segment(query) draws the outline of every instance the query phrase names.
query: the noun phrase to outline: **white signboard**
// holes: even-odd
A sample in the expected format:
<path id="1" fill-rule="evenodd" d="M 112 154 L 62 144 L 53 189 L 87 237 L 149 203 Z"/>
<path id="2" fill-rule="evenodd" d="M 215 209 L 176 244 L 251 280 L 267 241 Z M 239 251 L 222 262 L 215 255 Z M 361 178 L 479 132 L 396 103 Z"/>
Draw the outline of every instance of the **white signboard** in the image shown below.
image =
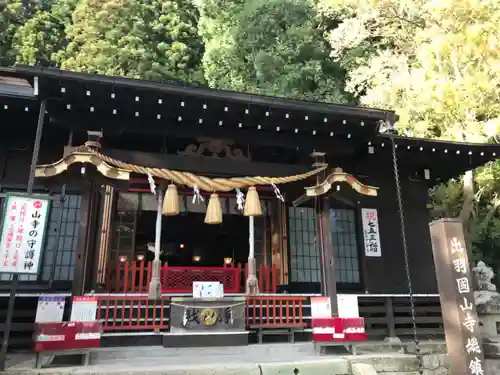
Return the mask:
<path id="1" fill-rule="evenodd" d="M 311 317 L 314 318 L 330 318 L 332 317 L 331 308 L 331 302 L 330 297 L 311 297 Z"/>
<path id="2" fill-rule="evenodd" d="M 48 199 L 12 195 L 8 195 L 5 199 L 4 208 L 2 218 L 0 249 L 0 272 L 8 273 L 29 274 L 38 274 L 44 237 L 48 218 L 50 202 Z"/>
<path id="3" fill-rule="evenodd" d="M 193 282 L 193 298 L 223 298 L 224 295 L 223 286 L 220 282 Z"/>
<path id="4" fill-rule="evenodd" d="M 40 296 L 38 300 L 38 306 L 37 306 L 35 322 L 38 323 L 43 323 L 62 322 L 65 304 L 65 296 Z"/>
<path id="5" fill-rule="evenodd" d="M 73 304 L 72 304 L 70 321 L 75 322 L 92 322 L 96 321 L 97 305 L 97 298 L 92 296 L 82 296 L 80 297 L 73 297 Z"/>
<path id="6" fill-rule="evenodd" d="M 338 312 L 338 316 L 341 318 L 359 318 L 359 312 L 358 299 L 357 295 L 343 294 L 337 294 Z"/>
<path id="7" fill-rule="evenodd" d="M 366 257 L 382 257 L 379 231 L 378 214 L 376 209 L 362 208 L 362 218 L 365 252 Z"/>

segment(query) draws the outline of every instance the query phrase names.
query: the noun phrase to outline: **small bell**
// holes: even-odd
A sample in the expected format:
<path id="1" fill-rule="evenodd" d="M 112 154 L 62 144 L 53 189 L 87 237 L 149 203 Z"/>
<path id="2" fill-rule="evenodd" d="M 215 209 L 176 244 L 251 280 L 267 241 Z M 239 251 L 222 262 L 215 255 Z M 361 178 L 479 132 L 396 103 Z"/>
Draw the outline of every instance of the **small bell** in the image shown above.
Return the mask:
<path id="1" fill-rule="evenodd" d="M 222 209 L 218 194 L 214 193 L 212 193 L 209 200 L 207 208 L 207 210 L 204 222 L 207 224 L 221 224 L 222 222 Z"/>
<path id="2" fill-rule="evenodd" d="M 245 202 L 244 211 L 244 216 L 261 216 L 262 214 L 262 209 L 258 193 L 255 187 L 253 186 L 251 187 L 250 187 L 247 193 Z"/>
<path id="3" fill-rule="evenodd" d="M 178 215 L 180 211 L 179 206 L 179 197 L 176 185 L 174 184 L 169 184 L 166 191 L 162 211 L 163 215 L 168 216 L 173 216 Z"/>

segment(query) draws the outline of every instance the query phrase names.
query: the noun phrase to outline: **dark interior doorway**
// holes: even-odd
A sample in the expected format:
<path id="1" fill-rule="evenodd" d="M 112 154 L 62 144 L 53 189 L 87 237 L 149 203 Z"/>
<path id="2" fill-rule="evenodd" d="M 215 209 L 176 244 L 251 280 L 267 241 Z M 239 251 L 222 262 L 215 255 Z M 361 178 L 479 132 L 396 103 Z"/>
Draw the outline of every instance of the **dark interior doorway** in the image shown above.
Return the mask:
<path id="1" fill-rule="evenodd" d="M 178 216 L 162 217 L 162 231 L 161 240 L 162 246 L 161 261 L 167 261 L 172 266 L 194 266 L 219 267 L 223 266 L 225 261 L 230 259 L 233 264 L 245 263 L 248 257 L 248 218 L 241 215 L 224 215 L 222 224 L 216 225 L 209 225 L 204 223 L 205 213 L 183 212 Z M 135 242 L 137 247 L 143 248 L 147 247 L 147 243 L 154 243 L 155 235 L 156 211 L 139 211 Z M 147 251 L 147 260 L 154 260 L 154 252 Z"/>

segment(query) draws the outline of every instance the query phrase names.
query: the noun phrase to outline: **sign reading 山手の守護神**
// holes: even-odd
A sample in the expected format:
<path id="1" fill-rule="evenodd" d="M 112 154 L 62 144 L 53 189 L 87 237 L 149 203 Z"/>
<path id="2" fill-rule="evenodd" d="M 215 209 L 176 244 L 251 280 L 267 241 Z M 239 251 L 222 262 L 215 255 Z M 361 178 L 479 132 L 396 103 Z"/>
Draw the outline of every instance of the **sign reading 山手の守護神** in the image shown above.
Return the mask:
<path id="1" fill-rule="evenodd" d="M 362 216 L 363 236 L 364 240 L 365 254 L 368 257 L 381 257 L 382 255 L 381 250 L 378 219 L 378 214 L 376 209 L 368 208 L 364 208 L 361 210 Z"/>
<path id="2" fill-rule="evenodd" d="M 6 273 L 29 274 L 38 274 L 40 262 L 48 216 L 50 203 L 49 199 L 42 197 L 28 197 L 20 195 L 7 195 L 4 202 L 1 219 L 0 262 L 0 273 Z"/>

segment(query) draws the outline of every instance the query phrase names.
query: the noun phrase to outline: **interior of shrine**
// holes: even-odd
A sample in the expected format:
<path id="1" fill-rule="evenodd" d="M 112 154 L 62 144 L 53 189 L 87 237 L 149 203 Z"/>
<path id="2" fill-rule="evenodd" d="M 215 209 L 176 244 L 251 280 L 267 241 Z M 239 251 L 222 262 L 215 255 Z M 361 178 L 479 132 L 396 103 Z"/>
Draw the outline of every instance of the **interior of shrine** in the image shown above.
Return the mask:
<path id="1" fill-rule="evenodd" d="M 165 217 L 162 222 L 161 243 L 161 254 L 160 259 L 172 266 L 220 267 L 225 264 L 238 263 L 245 263 L 248 256 L 248 221 L 244 216 L 226 213 L 222 224 L 215 226 L 207 226 L 204 222 L 205 214 L 200 212 L 184 212 L 177 216 Z M 146 260 L 150 261 L 154 259 L 154 252 L 147 249 L 154 247 L 156 211 L 140 211 L 137 220 L 137 227 L 135 239 L 136 257 L 144 254 Z"/>

